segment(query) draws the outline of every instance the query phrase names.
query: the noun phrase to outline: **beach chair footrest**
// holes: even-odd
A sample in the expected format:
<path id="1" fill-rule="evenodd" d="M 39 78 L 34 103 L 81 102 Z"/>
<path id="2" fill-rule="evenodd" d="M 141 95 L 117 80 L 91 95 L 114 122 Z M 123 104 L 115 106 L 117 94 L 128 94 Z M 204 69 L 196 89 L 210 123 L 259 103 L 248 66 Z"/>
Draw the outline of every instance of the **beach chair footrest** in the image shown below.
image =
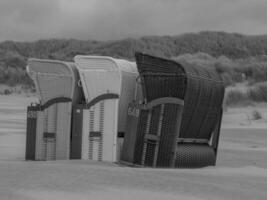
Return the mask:
<path id="1" fill-rule="evenodd" d="M 215 152 L 213 148 L 207 144 L 197 144 L 179 143 L 177 147 L 175 161 L 175 167 L 178 168 L 196 168 L 208 166 L 214 166 L 216 161 L 216 156 Z"/>

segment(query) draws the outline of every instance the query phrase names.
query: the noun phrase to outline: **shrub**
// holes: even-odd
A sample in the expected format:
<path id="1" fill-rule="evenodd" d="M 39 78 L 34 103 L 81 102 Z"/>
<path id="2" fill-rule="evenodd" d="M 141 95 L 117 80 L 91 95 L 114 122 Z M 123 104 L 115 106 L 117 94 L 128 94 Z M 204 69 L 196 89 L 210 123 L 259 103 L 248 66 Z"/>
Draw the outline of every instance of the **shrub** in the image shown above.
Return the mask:
<path id="1" fill-rule="evenodd" d="M 267 66 L 261 63 L 260 65 L 260 63 L 254 67 L 252 73 L 252 79 L 253 79 L 258 82 L 260 81 L 264 81 L 267 80 Z"/>
<path id="2" fill-rule="evenodd" d="M 6 89 L 4 91 L 4 95 L 10 95 L 12 92 L 10 90 Z"/>
<path id="3" fill-rule="evenodd" d="M 234 68 L 235 72 L 242 73 L 246 76 L 246 78 L 250 80 L 250 81 L 255 83 L 256 82 L 266 81 L 267 79 L 267 62 L 255 61 L 251 63 L 239 63 L 239 66 L 237 66 Z"/>
<path id="4" fill-rule="evenodd" d="M 215 62 L 214 66 L 217 72 L 220 73 L 227 73 L 231 74 L 233 71 L 233 67 L 228 64 L 229 63 L 225 63 L 218 61 L 216 62 Z"/>
<path id="5" fill-rule="evenodd" d="M 261 82 L 263 83 L 258 83 L 256 84 L 247 91 L 247 94 L 250 99 L 256 102 L 267 102 L 267 82 Z"/>
<path id="6" fill-rule="evenodd" d="M 260 112 L 256 110 L 253 110 L 251 115 L 251 119 L 253 120 L 257 120 L 262 119 L 262 116 Z"/>
<path id="7" fill-rule="evenodd" d="M 246 93 L 243 92 L 239 90 L 229 90 L 231 91 L 227 91 L 225 95 L 226 95 L 225 98 L 225 105 L 228 106 L 244 104 L 248 104 L 250 101 Z"/>
<path id="8" fill-rule="evenodd" d="M 233 80 L 230 74 L 229 74 L 225 72 L 221 74 L 221 77 L 223 81 L 225 86 L 235 85 L 234 84 L 235 82 Z"/>
<path id="9" fill-rule="evenodd" d="M 231 77 L 234 83 L 235 82 L 236 83 L 244 81 L 243 80 L 243 74 L 241 73 L 234 72 L 230 74 Z"/>

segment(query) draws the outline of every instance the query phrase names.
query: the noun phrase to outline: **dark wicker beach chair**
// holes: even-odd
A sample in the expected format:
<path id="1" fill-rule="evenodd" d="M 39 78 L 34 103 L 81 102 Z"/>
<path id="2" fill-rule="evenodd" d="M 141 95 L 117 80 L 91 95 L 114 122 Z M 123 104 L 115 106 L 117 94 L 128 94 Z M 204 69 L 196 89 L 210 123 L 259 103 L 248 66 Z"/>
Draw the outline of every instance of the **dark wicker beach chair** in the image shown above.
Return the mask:
<path id="1" fill-rule="evenodd" d="M 187 64 L 182 65 L 176 61 L 159 58 L 139 53 L 136 53 L 136 60 L 138 69 L 140 74 L 143 98 L 142 103 L 137 101 L 130 105 L 128 111 L 128 131 L 125 137 L 122 156 L 122 162 L 131 163 L 137 165 L 155 167 L 170 167 L 191 168 L 215 165 L 217 152 L 222 114 L 222 106 L 224 94 L 224 87 L 220 77 L 214 70 L 203 67 L 197 67 Z"/>

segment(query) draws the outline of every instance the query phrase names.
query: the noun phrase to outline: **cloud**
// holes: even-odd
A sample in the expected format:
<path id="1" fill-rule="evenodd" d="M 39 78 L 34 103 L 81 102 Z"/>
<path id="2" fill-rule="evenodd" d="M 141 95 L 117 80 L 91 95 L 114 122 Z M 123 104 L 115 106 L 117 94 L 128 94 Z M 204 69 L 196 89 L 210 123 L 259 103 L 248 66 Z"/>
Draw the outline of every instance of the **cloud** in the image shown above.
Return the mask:
<path id="1" fill-rule="evenodd" d="M 85 39 L 108 40 L 147 35 L 176 35 L 181 33 L 208 30 L 215 30 L 233 32 L 238 32 L 248 34 L 263 34 L 267 33 L 267 24 L 266 20 L 267 14 L 267 0 L 201 0 L 197 1 L 193 0 L 133 0 L 129 1 L 121 0 L 44 0 L 1 0 L 0 5 L 0 40 L 34 40 L 44 38 L 70 38 Z"/>
<path id="2" fill-rule="evenodd" d="M 50 32 L 54 32 L 51 30 L 57 22 L 53 20 L 56 19 L 58 13 L 59 5 L 57 1 L 55 0 L 37 1 L 39 0 L 18 0 L 20 1 L 12 0 L 1 0 L 0 5 L 0 28 L 1 32 L 0 36 L 0 40 L 5 40 L 9 39 L 18 40 L 30 40 L 39 38 L 44 37 L 49 37 Z"/>

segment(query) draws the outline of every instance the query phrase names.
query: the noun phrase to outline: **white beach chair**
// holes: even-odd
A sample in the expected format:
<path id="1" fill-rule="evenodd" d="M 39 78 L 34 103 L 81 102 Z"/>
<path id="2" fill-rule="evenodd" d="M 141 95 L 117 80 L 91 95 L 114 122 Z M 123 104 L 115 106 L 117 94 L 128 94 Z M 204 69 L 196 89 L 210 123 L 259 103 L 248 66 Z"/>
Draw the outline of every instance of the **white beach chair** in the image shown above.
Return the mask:
<path id="1" fill-rule="evenodd" d="M 126 121 L 128 105 L 134 99 L 136 79 L 138 75 L 135 63 L 119 59 L 114 59 L 110 57 L 94 56 L 75 56 L 74 60 L 79 72 L 82 86 L 85 97 L 86 103 L 85 105 L 80 105 L 74 109 L 73 139 L 72 146 L 72 158 L 90 159 L 94 160 L 115 162 L 119 160 L 121 150 L 123 141 L 123 135 L 125 132 Z"/>
<path id="2" fill-rule="evenodd" d="M 27 115 L 32 117 L 36 117 L 36 125 L 33 124 L 34 128 L 30 130 L 30 123 L 27 124 L 27 130 L 26 159 L 35 160 L 48 160 L 69 159 L 70 147 L 71 124 L 72 108 L 72 104 L 78 101 L 80 95 L 77 85 L 79 75 L 74 63 L 69 63 L 60 61 L 36 59 L 29 59 L 28 62 L 27 71 L 29 75 L 33 80 L 35 84 L 40 102 L 40 104 L 34 109 L 36 113 L 35 115 Z"/>

